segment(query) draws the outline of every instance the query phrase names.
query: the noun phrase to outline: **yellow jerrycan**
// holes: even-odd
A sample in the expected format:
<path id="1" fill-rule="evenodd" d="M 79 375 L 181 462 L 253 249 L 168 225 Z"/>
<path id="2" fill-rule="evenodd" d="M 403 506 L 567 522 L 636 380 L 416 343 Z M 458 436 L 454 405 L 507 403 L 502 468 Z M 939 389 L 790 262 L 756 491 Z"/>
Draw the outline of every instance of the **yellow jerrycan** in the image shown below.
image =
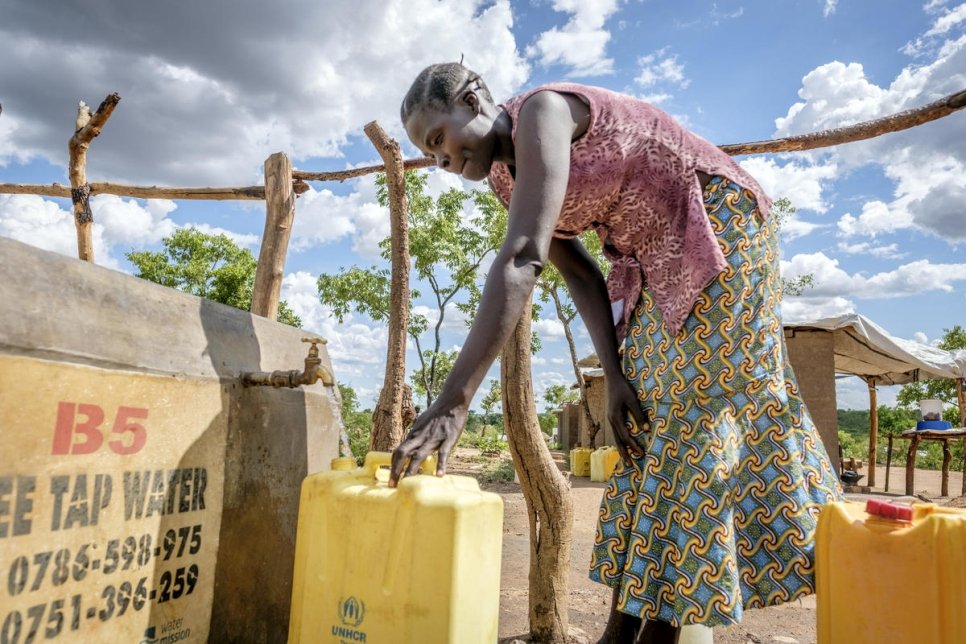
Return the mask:
<path id="1" fill-rule="evenodd" d="M 289 633 L 289 643 L 440 644 L 444 643 L 491 644 L 497 640 L 502 539 L 503 503 L 499 495 L 481 491 L 475 478 L 454 475 L 434 476 L 435 460 L 418 475 L 402 479 L 395 490 L 387 485 L 390 453 L 370 452 L 361 468 L 312 474 L 303 481 L 300 500 Z"/>
<path id="2" fill-rule="evenodd" d="M 574 476 L 586 477 L 591 475 L 591 455 L 593 451 L 589 448 L 585 447 L 577 447 L 572 450 L 570 454 L 570 459 L 571 471 Z"/>
<path id="3" fill-rule="evenodd" d="M 617 449 L 611 446 L 603 446 L 594 451 L 591 455 L 590 468 L 590 480 L 594 482 L 604 482 L 610 477 L 620 459 L 620 455 Z"/>
<path id="4" fill-rule="evenodd" d="M 929 504 L 907 504 L 871 499 L 866 506 L 852 502 L 831 503 L 822 508 L 816 534 L 817 640 L 819 644 L 879 644 L 900 643 L 961 644 L 966 641 L 966 511 Z"/>

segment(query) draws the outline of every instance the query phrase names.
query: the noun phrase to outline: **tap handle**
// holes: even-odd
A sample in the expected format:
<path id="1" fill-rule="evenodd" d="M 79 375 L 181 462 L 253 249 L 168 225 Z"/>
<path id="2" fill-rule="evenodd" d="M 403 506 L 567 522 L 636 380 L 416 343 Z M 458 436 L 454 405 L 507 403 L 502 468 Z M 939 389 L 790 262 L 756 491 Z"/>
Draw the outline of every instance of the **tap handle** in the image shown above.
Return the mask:
<path id="1" fill-rule="evenodd" d="M 319 356 L 319 351 L 318 344 L 326 345 L 327 340 L 323 338 L 319 338 L 303 337 L 301 341 L 304 343 L 311 343 L 308 353 L 307 360 L 311 359 L 317 361 Z"/>

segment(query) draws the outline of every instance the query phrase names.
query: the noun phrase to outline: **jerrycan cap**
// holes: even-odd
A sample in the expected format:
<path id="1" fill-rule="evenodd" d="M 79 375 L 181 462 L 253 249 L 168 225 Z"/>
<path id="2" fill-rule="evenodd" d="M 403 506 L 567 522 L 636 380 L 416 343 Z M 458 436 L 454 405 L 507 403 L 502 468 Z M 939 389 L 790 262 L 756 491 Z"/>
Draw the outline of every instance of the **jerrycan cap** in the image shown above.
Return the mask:
<path id="1" fill-rule="evenodd" d="M 909 523 L 913 522 L 914 512 L 914 508 L 910 505 L 877 499 L 868 499 L 866 506 L 866 513 L 870 515 L 888 519 L 900 522 Z"/>

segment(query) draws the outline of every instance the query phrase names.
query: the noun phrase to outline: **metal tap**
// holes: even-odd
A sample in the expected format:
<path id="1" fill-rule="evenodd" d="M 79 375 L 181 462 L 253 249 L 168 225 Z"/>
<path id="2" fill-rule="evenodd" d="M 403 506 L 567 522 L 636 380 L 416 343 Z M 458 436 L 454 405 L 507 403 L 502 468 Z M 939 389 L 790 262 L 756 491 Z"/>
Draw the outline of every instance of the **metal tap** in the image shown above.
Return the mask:
<path id="1" fill-rule="evenodd" d="M 246 386 L 266 386 L 295 388 L 304 385 L 311 385 L 321 380 L 324 386 L 331 387 L 335 385 L 334 376 L 328 369 L 322 366 L 317 344 L 326 344 L 327 340 L 320 338 L 302 338 L 302 342 L 311 343 L 304 365 L 304 371 L 292 370 L 278 370 L 270 372 L 242 372 L 241 377 L 242 383 Z"/>

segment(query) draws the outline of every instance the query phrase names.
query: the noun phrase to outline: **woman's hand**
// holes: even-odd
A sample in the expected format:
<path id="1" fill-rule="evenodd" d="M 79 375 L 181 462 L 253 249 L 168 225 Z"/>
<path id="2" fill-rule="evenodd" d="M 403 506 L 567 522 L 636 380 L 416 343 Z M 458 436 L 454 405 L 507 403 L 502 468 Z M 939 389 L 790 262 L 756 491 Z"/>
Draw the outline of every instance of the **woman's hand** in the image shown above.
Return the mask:
<path id="1" fill-rule="evenodd" d="M 468 408 L 461 406 L 441 406 L 438 399 L 427 411 L 416 418 L 406 438 L 392 454 L 391 469 L 389 487 L 395 487 L 401 477 L 415 474 L 424 460 L 434 452 L 438 450 L 437 476 L 442 476 L 445 472 L 448 456 L 459 438 L 467 418 Z"/>
<path id="2" fill-rule="evenodd" d="M 634 389 L 624 377 L 608 378 L 608 418 L 612 426 L 618 450 L 626 463 L 631 464 L 631 457 L 643 457 L 643 449 L 630 432 L 632 422 L 644 432 L 650 432 L 650 426 L 647 414 L 642 408 Z"/>

